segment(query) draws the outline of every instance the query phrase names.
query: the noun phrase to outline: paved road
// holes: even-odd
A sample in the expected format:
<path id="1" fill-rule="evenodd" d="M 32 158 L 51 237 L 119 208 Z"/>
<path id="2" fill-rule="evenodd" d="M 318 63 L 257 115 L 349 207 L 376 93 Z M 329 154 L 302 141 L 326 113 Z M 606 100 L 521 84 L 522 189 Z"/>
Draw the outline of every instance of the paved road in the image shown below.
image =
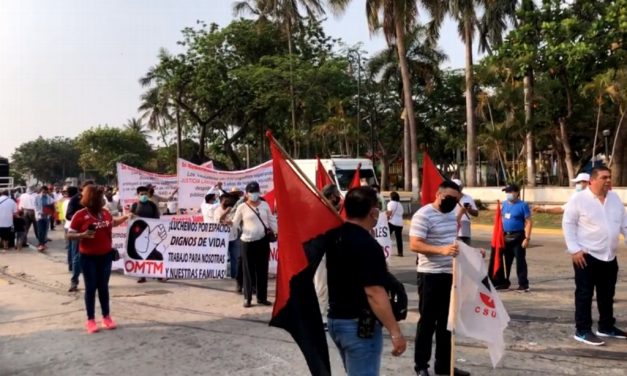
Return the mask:
<path id="1" fill-rule="evenodd" d="M 267 325 L 272 309 L 265 307 L 242 308 L 242 297 L 233 291 L 234 285 L 231 280 L 194 282 L 186 281 L 161 283 L 153 281 L 138 286 L 134 279 L 115 274 L 111 280 L 112 313 L 119 323 L 120 329 L 88 336 L 83 330 L 84 316 L 82 293 L 66 293 L 69 281 L 61 231 L 52 232 L 52 247 L 46 256 L 33 251 L 0 253 L 0 375 L 104 375 L 117 374 L 140 375 L 307 375 L 307 369 L 299 350 L 285 332 Z M 502 296 L 512 320 L 506 334 L 508 352 L 498 369 L 491 369 L 487 352 L 477 342 L 458 340 L 457 365 L 480 375 L 627 375 L 627 341 L 609 341 L 607 346 L 594 349 L 573 341 L 573 274 L 559 235 L 535 235 L 528 254 L 532 293 L 504 292 Z M 405 334 L 413 338 L 416 320 L 415 257 L 408 256 L 391 258 L 391 269 L 407 286 L 413 310 L 402 325 Z M 386 337 L 382 370 L 382 375 L 411 375 L 413 366 L 413 343 L 401 358 L 389 356 L 390 346 Z M 619 326 L 627 329 L 627 275 L 620 271 L 615 310 Z M 339 356 L 331 343 L 330 352 L 334 374 L 343 374 Z M 479 226 L 475 238 L 478 246 L 487 246 L 490 234 Z M 622 246 L 619 258 L 623 268 L 626 249 Z"/>

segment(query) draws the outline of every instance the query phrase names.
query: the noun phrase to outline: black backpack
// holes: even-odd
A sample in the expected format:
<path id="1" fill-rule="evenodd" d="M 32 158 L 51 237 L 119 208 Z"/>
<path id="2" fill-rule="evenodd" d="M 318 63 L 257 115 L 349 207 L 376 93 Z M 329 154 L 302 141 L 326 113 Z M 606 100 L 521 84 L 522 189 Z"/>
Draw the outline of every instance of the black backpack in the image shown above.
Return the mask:
<path id="1" fill-rule="evenodd" d="M 408 297 L 403 284 L 392 274 L 388 271 L 388 283 L 386 287 L 390 301 L 393 313 L 395 317 L 396 321 L 401 321 L 407 319 L 408 307 Z"/>

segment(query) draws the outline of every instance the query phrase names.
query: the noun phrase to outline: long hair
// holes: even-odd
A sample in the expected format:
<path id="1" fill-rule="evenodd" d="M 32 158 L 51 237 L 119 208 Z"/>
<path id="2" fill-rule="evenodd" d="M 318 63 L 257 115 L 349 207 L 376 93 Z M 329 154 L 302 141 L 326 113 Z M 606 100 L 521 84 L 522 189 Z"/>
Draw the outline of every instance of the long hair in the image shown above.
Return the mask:
<path id="1" fill-rule="evenodd" d="M 84 187 L 82 191 L 81 205 L 93 212 L 99 212 L 103 208 L 105 204 L 104 197 L 104 190 L 102 186 L 98 186 L 92 184 Z"/>

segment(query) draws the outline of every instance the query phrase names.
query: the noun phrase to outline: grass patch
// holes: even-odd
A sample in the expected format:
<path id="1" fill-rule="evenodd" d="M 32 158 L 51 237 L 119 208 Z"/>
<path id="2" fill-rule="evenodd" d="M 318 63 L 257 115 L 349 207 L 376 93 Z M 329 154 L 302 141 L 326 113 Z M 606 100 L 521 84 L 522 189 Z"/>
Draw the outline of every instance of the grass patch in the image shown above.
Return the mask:
<path id="1" fill-rule="evenodd" d="M 533 213 L 532 212 L 533 227 L 542 228 L 561 229 L 562 218 L 561 214 Z M 473 217 L 471 222 L 479 224 L 493 225 L 494 218 L 495 212 L 492 210 L 480 210 L 478 218 Z"/>

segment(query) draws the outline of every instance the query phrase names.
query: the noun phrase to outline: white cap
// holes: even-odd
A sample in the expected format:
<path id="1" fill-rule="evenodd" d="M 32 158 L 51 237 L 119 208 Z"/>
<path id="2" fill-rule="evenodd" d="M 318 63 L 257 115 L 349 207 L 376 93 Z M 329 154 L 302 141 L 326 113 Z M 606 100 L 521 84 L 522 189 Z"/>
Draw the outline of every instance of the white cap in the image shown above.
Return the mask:
<path id="1" fill-rule="evenodd" d="M 456 184 L 460 187 L 460 190 L 463 186 L 463 184 L 461 180 L 459 179 L 452 179 L 451 181 Z"/>
<path id="2" fill-rule="evenodd" d="M 590 180 L 590 175 L 586 173 L 580 173 L 573 179 L 571 179 L 571 181 L 576 183 L 584 181 L 587 182 L 591 181 Z"/>

